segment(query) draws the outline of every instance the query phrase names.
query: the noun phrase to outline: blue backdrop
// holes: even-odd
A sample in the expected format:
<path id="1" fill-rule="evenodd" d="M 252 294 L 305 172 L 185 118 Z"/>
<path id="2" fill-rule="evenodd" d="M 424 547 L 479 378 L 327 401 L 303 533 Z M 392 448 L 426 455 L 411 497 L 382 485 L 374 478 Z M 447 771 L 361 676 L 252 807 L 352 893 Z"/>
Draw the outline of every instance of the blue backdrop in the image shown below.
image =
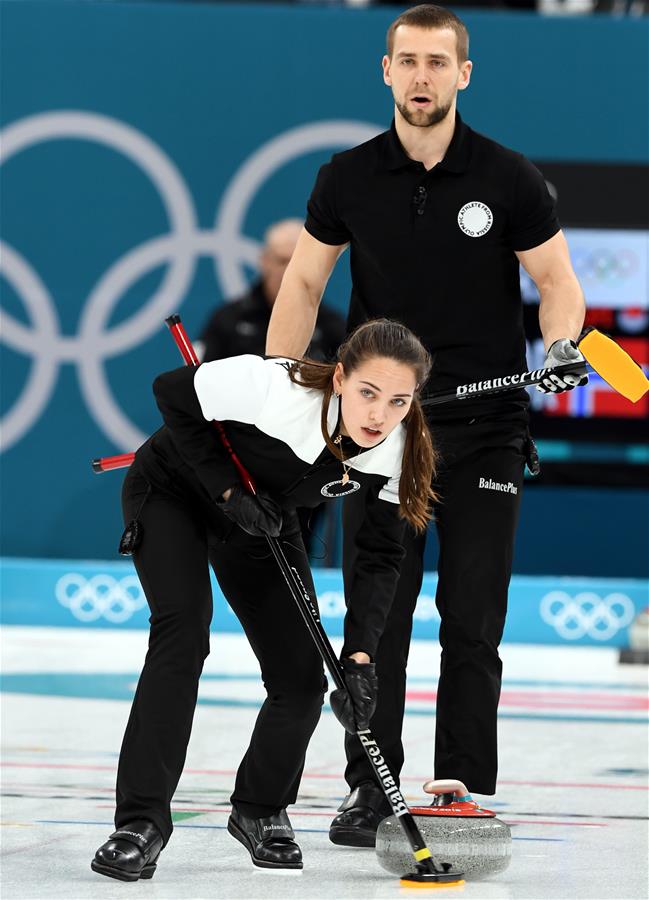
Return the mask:
<path id="1" fill-rule="evenodd" d="M 387 127 L 392 101 L 379 73 L 385 30 L 396 11 L 191 4 L 4 2 L 3 6 L 2 189 L 3 555 L 112 558 L 120 529 L 119 474 L 92 475 L 90 457 L 133 449 L 159 422 L 149 386 L 156 373 L 179 363 L 177 352 L 161 323 L 167 314 L 180 310 L 191 334 L 197 332 L 213 306 L 241 289 L 249 278 L 263 231 L 277 217 L 301 216 L 317 168 L 334 150 L 356 143 Z M 462 114 L 474 127 L 536 159 L 641 162 L 648 160 L 648 129 L 636 126 L 648 104 L 647 21 L 604 18 L 566 20 L 490 13 L 465 14 L 472 36 L 473 82 L 461 99 Z M 327 291 L 330 302 L 344 308 L 348 294 L 347 264 L 340 266 Z M 624 540 L 610 574 L 643 574 L 629 566 L 639 553 Z M 600 524 L 603 545 L 612 541 L 616 515 L 608 513 L 610 533 Z M 646 511 L 646 498 L 632 509 L 635 517 Z M 529 528 L 539 530 L 537 513 Z"/>
<path id="2" fill-rule="evenodd" d="M 5 560 L 0 573 L 0 586 L 3 598 L 0 621 L 4 625 L 29 625 L 94 628 L 148 628 L 149 612 L 144 594 L 131 563 L 126 561 L 85 562 L 81 561 Z M 510 585 L 508 614 L 504 637 L 506 642 L 625 647 L 629 642 L 629 627 L 647 602 L 647 583 L 643 580 L 514 576 Z M 336 569 L 317 569 L 314 580 L 323 624 L 329 636 L 342 636 L 345 605 L 341 573 Z M 430 573 L 425 576 L 414 615 L 413 638 L 433 640 L 438 636 L 439 616 L 434 602 L 437 576 Z M 242 632 L 241 627 L 212 574 L 214 612 L 211 627 L 214 632 Z"/>

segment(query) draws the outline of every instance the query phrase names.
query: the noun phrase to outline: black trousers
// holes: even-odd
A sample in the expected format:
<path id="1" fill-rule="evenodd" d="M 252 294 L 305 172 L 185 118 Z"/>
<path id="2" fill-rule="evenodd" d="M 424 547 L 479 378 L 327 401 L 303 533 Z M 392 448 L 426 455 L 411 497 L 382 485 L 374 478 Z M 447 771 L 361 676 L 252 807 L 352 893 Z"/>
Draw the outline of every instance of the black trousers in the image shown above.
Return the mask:
<path id="1" fill-rule="evenodd" d="M 435 487 L 441 498 L 434 513 L 439 545 L 438 582 L 436 602 L 440 615 L 441 668 L 437 695 L 434 778 L 459 778 L 475 793 L 494 794 L 497 774 L 497 713 L 501 684 L 501 663 L 498 652 L 505 621 L 514 542 L 520 504 L 528 429 L 524 421 L 483 419 L 441 424 L 430 429 L 442 459 Z M 405 701 L 406 671 L 414 610 L 422 582 L 426 535 L 417 536 L 409 529 L 406 539 L 406 556 L 386 628 L 379 645 L 376 660 L 379 688 L 378 705 L 371 724 L 377 740 L 395 773 L 400 773 L 405 756 L 401 739 Z M 345 500 L 343 568 L 346 579 L 354 568 L 353 536 L 364 510 L 356 495 Z M 356 737 L 345 736 L 347 760 L 346 778 L 351 788 L 374 776 Z"/>
<path id="2" fill-rule="evenodd" d="M 257 718 L 247 752 L 238 769 L 232 800 L 245 814 L 257 817 L 273 814 L 295 801 L 308 743 L 319 719 L 326 685 L 321 661 L 264 538 L 253 538 L 231 523 L 213 505 L 149 483 L 138 471 L 136 462 L 125 478 L 122 498 L 125 522 L 137 516 L 143 528 L 143 540 L 132 556 L 151 611 L 149 646 L 124 735 L 118 767 L 115 825 L 120 828 L 136 817 L 150 820 L 159 828 L 166 844 L 172 831 L 170 803 L 183 770 L 197 696 L 199 678 L 209 650 L 209 629 L 213 612 L 208 562 L 212 565 L 221 588 L 242 625 L 260 665 L 267 696 Z M 315 599 L 313 584 L 297 521 L 294 517 L 282 539 L 286 555 Z"/>

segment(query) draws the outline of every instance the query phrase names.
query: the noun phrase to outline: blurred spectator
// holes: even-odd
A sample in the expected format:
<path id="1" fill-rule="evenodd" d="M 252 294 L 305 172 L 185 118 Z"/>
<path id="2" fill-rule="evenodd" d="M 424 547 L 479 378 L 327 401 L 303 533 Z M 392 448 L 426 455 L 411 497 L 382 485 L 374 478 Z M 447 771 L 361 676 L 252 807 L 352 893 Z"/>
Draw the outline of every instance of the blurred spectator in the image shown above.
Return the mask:
<path id="1" fill-rule="evenodd" d="M 271 225 L 265 235 L 263 248 L 259 262 L 260 276 L 244 295 L 218 308 L 209 319 L 199 339 L 204 349 L 201 357 L 204 362 L 242 354 L 264 355 L 266 334 L 271 313 L 286 267 L 289 262 L 303 226 L 303 221 L 296 219 L 286 219 Z M 320 307 L 312 341 L 306 355 L 319 360 L 333 359 L 345 334 L 345 319 L 322 303 Z"/>

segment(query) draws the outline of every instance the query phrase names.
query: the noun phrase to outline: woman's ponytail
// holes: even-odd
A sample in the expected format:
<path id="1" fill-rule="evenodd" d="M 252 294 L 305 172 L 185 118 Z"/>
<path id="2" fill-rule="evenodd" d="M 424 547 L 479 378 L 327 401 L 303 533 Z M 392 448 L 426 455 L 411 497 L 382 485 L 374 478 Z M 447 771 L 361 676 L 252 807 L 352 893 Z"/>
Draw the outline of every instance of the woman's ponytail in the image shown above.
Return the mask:
<path id="1" fill-rule="evenodd" d="M 431 504 L 438 499 L 431 486 L 432 480 L 436 472 L 436 461 L 437 457 L 419 399 L 415 396 L 405 421 L 406 433 L 399 492 L 401 516 L 419 533 L 424 531 L 432 517 Z"/>

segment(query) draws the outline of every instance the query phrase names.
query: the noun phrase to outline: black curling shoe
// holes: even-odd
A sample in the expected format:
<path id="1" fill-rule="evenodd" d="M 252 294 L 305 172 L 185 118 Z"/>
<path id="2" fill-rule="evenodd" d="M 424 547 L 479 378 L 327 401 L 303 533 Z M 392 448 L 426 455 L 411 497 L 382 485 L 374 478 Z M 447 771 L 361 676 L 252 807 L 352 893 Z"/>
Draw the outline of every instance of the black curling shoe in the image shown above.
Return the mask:
<path id="1" fill-rule="evenodd" d="M 339 808 L 339 814 L 332 821 L 329 832 L 329 839 L 333 844 L 355 847 L 375 847 L 377 829 L 382 820 L 392 814 L 392 809 L 383 792 L 375 782 L 366 781 L 360 783 L 345 799 Z"/>
<path id="2" fill-rule="evenodd" d="M 250 853 L 253 864 L 262 868 L 303 869 L 301 849 L 294 839 L 294 833 L 285 809 L 281 810 L 278 814 L 257 819 L 247 817 L 233 806 L 228 822 L 227 829 Z"/>
<path id="3" fill-rule="evenodd" d="M 134 820 L 111 834 L 107 842 L 98 849 L 91 863 L 92 870 L 103 875 L 125 881 L 133 881 L 152 878 L 157 866 L 156 862 L 163 845 L 163 838 L 154 824 L 147 820 Z"/>

